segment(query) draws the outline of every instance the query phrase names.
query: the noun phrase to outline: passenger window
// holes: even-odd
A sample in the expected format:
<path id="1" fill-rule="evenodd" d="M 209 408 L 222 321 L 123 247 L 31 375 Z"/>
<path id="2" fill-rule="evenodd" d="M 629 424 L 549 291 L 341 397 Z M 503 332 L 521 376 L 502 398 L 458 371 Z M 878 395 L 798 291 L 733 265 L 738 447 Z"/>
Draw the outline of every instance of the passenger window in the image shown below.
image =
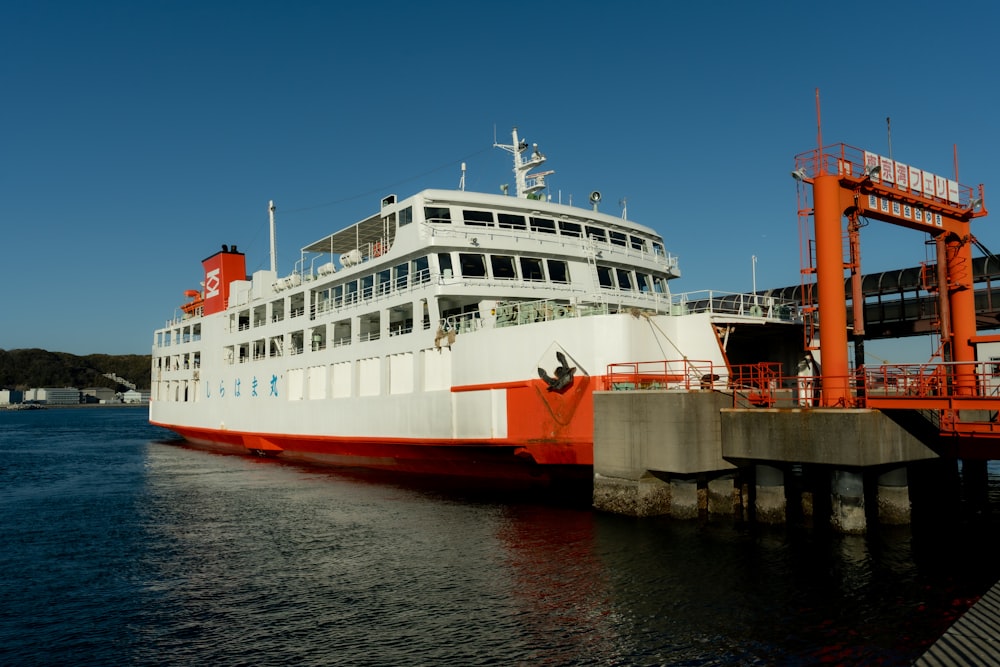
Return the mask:
<path id="1" fill-rule="evenodd" d="M 377 273 L 378 286 L 378 294 L 388 294 L 391 290 L 392 286 L 391 279 L 391 269 L 386 269 Z"/>
<path id="2" fill-rule="evenodd" d="M 412 265 L 413 281 L 418 284 L 425 282 L 430 280 L 429 261 L 428 256 L 423 256 L 413 260 Z"/>
<path id="3" fill-rule="evenodd" d="M 396 289 L 403 289 L 407 286 L 408 280 L 408 273 L 409 265 L 405 263 L 397 265 L 394 269 Z"/>

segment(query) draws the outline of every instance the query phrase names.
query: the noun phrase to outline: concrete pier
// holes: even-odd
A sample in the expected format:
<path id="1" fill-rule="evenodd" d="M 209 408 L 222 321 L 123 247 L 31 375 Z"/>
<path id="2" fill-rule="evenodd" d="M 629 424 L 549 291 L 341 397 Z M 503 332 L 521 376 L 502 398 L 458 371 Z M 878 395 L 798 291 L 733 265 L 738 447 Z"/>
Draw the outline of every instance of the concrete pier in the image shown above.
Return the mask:
<path id="1" fill-rule="evenodd" d="M 731 403 L 728 397 L 713 391 L 679 392 L 656 390 L 625 392 L 595 392 L 594 508 L 636 516 L 669 515 L 679 518 L 697 518 L 708 502 L 708 488 L 699 488 L 698 477 L 710 478 L 733 470 L 736 466 L 721 457 L 720 410 Z"/>
<path id="2" fill-rule="evenodd" d="M 732 396 L 710 390 L 692 391 L 653 390 L 594 392 L 594 508 L 634 516 L 668 515 L 682 520 L 703 517 L 731 517 L 769 523 L 827 518 L 836 529 L 848 533 L 864 533 L 870 520 L 889 525 L 909 523 L 911 511 L 909 467 L 942 459 L 904 420 L 873 409 L 732 408 Z M 980 469 L 971 464 L 968 477 L 979 479 Z"/>

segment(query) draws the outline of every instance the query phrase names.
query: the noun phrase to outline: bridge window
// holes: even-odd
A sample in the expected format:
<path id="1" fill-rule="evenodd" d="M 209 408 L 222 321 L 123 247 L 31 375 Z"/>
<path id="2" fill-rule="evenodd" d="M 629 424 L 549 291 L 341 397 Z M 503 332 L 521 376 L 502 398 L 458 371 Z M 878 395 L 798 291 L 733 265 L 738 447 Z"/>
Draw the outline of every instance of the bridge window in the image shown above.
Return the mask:
<path id="1" fill-rule="evenodd" d="M 551 259 L 547 261 L 547 266 L 549 278 L 551 282 L 565 283 L 569 283 L 569 275 L 567 263 L 565 261 Z"/>
<path id="2" fill-rule="evenodd" d="M 530 257 L 521 257 L 520 260 L 522 279 L 529 281 L 544 281 L 544 276 L 541 259 Z"/>
<path id="3" fill-rule="evenodd" d="M 413 214 L 412 207 L 407 207 L 399 211 L 399 226 L 403 226 L 409 224 L 413 221 Z"/>
<path id="4" fill-rule="evenodd" d="M 640 273 L 636 273 L 636 277 L 637 287 L 638 291 L 643 292 L 650 292 L 650 278 L 648 275 Z"/>
<path id="5" fill-rule="evenodd" d="M 526 222 L 524 216 L 505 213 L 497 213 L 498 225 L 500 228 L 519 229 L 526 229 Z"/>
<path id="6" fill-rule="evenodd" d="M 611 267 L 598 265 L 597 268 L 599 283 L 601 287 L 605 288 L 614 289 L 614 284 L 613 275 Z"/>
<path id="7" fill-rule="evenodd" d="M 516 274 L 514 260 L 514 256 L 494 255 L 491 258 L 491 266 L 494 278 L 499 279 L 516 279 Z"/>
<path id="8" fill-rule="evenodd" d="M 463 210 L 464 224 L 470 226 L 493 226 L 494 224 L 493 212 L 489 211 Z"/>
<path id="9" fill-rule="evenodd" d="M 609 231 L 610 241 L 613 245 L 616 245 L 624 247 L 627 246 L 627 235 L 623 233 L 615 231 Z"/>
<path id="10" fill-rule="evenodd" d="M 629 236 L 631 248 L 636 250 L 645 251 L 646 247 L 646 241 L 639 237 L 633 236 Z"/>
<path id="11" fill-rule="evenodd" d="M 447 253 L 438 253 L 438 260 L 439 270 L 442 275 L 447 278 L 452 277 L 453 273 L 453 268 L 451 255 Z"/>
<path id="12" fill-rule="evenodd" d="M 559 228 L 562 235 L 574 237 L 582 237 L 582 225 L 576 222 L 564 221 L 559 221 Z"/>
<path id="13" fill-rule="evenodd" d="M 555 222 L 550 219 L 531 217 L 530 220 L 531 230 L 537 232 L 556 234 Z"/>
<path id="14" fill-rule="evenodd" d="M 425 221 L 433 223 L 451 223 L 450 209 L 446 207 L 425 207 L 424 211 Z"/>
<path id="15" fill-rule="evenodd" d="M 461 253 L 459 255 L 461 273 L 462 277 L 482 278 L 486 277 L 485 257 L 481 254 Z"/>
<path id="16" fill-rule="evenodd" d="M 631 272 L 625 269 L 620 268 L 616 270 L 619 289 L 632 291 L 634 289 L 631 276 Z"/>
<path id="17" fill-rule="evenodd" d="M 586 232 L 588 237 L 597 241 L 603 242 L 607 242 L 606 230 L 602 228 L 588 225 L 586 228 Z"/>

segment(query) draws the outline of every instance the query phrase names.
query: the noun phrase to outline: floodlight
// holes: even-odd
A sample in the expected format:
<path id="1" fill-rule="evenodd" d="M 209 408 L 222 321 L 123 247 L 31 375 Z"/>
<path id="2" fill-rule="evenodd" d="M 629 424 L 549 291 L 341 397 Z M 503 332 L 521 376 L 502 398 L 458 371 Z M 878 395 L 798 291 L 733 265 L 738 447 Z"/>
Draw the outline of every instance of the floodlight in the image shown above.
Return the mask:
<path id="1" fill-rule="evenodd" d="M 877 176 L 881 173 L 881 165 L 877 164 L 866 166 L 863 173 L 863 178 L 870 179 Z"/>

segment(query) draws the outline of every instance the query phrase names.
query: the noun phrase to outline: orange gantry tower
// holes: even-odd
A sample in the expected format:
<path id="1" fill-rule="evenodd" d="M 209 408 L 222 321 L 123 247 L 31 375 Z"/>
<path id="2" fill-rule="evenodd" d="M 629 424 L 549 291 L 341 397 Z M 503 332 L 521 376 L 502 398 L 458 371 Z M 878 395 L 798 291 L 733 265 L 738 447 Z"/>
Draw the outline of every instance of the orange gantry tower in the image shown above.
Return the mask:
<path id="1" fill-rule="evenodd" d="M 820 138 L 817 149 L 795 156 L 794 178 L 812 187 L 811 207 L 800 198 L 799 217 L 813 215 L 815 248 L 808 248 L 810 266 L 802 271 L 816 274 L 816 300 L 821 318 L 819 337 L 823 382 L 821 405 L 827 407 L 853 405 L 848 354 L 848 328 L 844 276 L 845 267 L 850 269 L 854 287 L 854 332 L 864 333 L 863 309 L 860 299 L 859 222 L 863 217 L 927 233 L 933 238 L 936 250 L 941 342 L 949 361 L 954 361 L 953 393 L 970 397 L 976 393 L 975 352 L 976 321 L 973 282 L 971 220 L 986 215 L 982 185 L 974 188 L 874 153 L 839 144 L 823 146 Z M 844 219 L 847 223 L 849 259 L 844 261 Z"/>

